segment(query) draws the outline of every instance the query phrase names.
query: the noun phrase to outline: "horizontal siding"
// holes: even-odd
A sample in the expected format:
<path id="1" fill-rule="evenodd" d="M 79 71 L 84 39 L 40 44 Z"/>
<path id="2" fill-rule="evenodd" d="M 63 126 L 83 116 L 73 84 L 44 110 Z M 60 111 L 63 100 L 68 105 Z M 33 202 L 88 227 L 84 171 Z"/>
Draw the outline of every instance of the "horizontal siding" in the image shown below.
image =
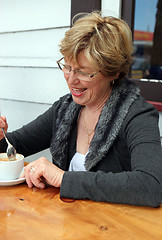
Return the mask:
<path id="1" fill-rule="evenodd" d="M 46 68 L 17 68 L 19 67 L 14 68 L 0 67 L 1 88 L 4 91 L 0 91 L 0 98 L 6 99 L 10 99 L 22 101 L 52 104 L 56 100 L 61 96 L 67 93 L 68 91 L 67 85 L 65 81 L 64 77 L 61 71 L 57 69 L 53 68 L 50 69 Z"/>
<path id="2" fill-rule="evenodd" d="M 37 116 L 43 113 L 49 108 L 51 107 L 51 104 L 42 104 L 26 102 L 16 101 L 7 100 L 1 99 L 0 104 L 1 110 L 1 114 L 6 116 L 8 124 L 8 131 L 16 130 L 17 129 L 22 127 L 23 125 L 28 123 L 36 118 L 37 118 Z"/>
<path id="3" fill-rule="evenodd" d="M 0 82 L 2 91 L 0 91 L 0 98 L 17 101 L 31 102 L 47 104 L 51 104 L 61 96 L 69 92 L 63 76 L 57 66 L 56 62 L 61 56 L 58 45 L 63 37 L 66 30 L 70 28 L 71 0 L 65 0 L 58 1 L 48 0 L 8 0 L 2 1 L 0 0 L 0 77 Z"/>
<path id="4" fill-rule="evenodd" d="M 5 32 L 16 31 L 36 29 L 45 28 L 66 26 L 70 26 L 70 18 L 71 0 L 63 0 L 59 1 L 53 0 L 0 0 L 0 32 Z"/>
<path id="5" fill-rule="evenodd" d="M 52 29 L 27 32 L 21 32 L 4 34 L 0 34 L 0 66 L 33 66 L 52 67 L 56 67 L 56 61 L 60 56 L 59 49 L 58 45 L 63 37 L 65 32 L 69 27 L 64 28 Z"/>

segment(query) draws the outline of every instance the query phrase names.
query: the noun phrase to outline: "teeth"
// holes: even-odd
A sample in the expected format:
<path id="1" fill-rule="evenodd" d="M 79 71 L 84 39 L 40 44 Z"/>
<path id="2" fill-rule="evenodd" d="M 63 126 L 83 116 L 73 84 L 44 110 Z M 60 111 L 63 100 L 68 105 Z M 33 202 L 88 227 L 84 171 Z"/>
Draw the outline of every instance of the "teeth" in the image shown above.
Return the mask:
<path id="1" fill-rule="evenodd" d="M 86 89 L 84 88 L 81 89 L 73 88 L 74 91 L 80 91 L 78 92 L 83 91 Z"/>

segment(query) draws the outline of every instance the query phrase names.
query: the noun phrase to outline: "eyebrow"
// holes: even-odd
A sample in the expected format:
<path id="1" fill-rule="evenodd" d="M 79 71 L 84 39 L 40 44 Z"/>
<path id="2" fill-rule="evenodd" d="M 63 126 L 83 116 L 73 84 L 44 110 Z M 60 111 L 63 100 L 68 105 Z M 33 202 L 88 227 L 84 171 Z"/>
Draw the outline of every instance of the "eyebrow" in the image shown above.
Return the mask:
<path id="1" fill-rule="evenodd" d="M 78 65 L 79 68 L 76 69 L 80 70 L 78 69 L 84 69 L 82 70 L 86 69 L 84 70 L 89 69 L 90 72 L 92 70 L 90 69 L 86 66 L 83 65 L 83 66 Z M 64 57 L 65 64 L 71 67 L 73 67 L 69 64 L 71 63 L 68 63 L 65 59 Z"/>
<path id="2" fill-rule="evenodd" d="M 80 66 L 81 69 L 87 69 L 89 67 L 85 66 Z"/>
<path id="3" fill-rule="evenodd" d="M 77 69 L 88 69 L 88 67 L 86 66 L 81 66 L 79 64 Z M 72 67 L 69 63 L 65 62 L 65 64 L 71 67 Z"/>

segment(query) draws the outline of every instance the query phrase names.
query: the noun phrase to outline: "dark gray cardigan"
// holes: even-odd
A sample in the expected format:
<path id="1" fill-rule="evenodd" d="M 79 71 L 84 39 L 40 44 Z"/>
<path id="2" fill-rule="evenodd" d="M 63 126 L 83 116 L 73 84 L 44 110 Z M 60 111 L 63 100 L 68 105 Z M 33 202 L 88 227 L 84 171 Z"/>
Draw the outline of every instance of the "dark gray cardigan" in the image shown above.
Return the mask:
<path id="1" fill-rule="evenodd" d="M 95 130 L 95 134 L 92 141 L 87 155 L 85 164 L 86 172 L 65 172 L 60 191 L 61 197 L 80 199 L 91 199 L 97 201 L 105 201 L 115 203 L 121 203 L 156 207 L 160 205 L 162 197 L 162 155 L 158 125 L 158 113 L 154 107 L 143 100 L 136 85 L 125 79 L 120 85 L 114 88 L 110 97 L 104 107 Z M 27 156 L 44 149 L 50 146 L 53 162 L 62 169 L 68 170 L 69 164 L 76 151 L 77 120 L 81 107 L 74 102 L 70 94 L 68 94 L 55 103 L 50 109 L 31 123 L 12 133 L 8 134 L 9 139 L 16 148 L 18 152 Z M 3 139 L 0 144 L 1 152 L 5 150 L 6 145 Z"/>

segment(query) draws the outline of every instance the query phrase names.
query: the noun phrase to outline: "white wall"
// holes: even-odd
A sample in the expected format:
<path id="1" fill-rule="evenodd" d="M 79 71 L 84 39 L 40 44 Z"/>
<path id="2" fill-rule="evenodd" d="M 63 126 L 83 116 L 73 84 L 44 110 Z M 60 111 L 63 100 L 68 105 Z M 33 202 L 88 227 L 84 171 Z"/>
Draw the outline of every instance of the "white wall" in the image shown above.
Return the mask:
<path id="1" fill-rule="evenodd" d="M 61 57 L 58 46 L 60 41 L 63 37 L 65 32 L 70 26 L 70 20 L 71 0 L 65 0 L 58 1 L 50 0 L 0 0 L 0 106 L 1 114 L 6 115 L 8 122 L 10 131 L 14 130 L 29 122 L 50 107 L 51 104 L 61 96 L 68 92 L 68 90 L 62 74 L 57 68 L 56 61 Z M 29 158 L 27 159 L 31 161 L 38 157 L 42 154 L 49 158 L 50 158 L 49 150 Z"/>
<path id="2" fill-rule="evenodd" d="M 63 94 L 68 91 L 67 87 L 64 81 L 61 82 L 61 75 L 58 71 L 56 63 L 60 56 L 58 45 L 60 41 L 63 37 L 65 32 L 70 26 L 70 17 L 71 1 L 69 0 L 56 1 L 50 0 L 4 0 L 0 0 L 0 14 L 1 18 L 0 25 L 0 76 L 1 86 L 4 90 L 0 92 L 0 98 L 11 99 L 25 101 L 49 103 L 51 104 Z"/>
<path id="3" fill-rule="evenodd" d="M 102 0 L 101 5 L 101 9 L 103 13 L 103 15 L 110 15 L 116 17 L 120 17 L 121 15 L 121 6 L 122 0 Z"/>

